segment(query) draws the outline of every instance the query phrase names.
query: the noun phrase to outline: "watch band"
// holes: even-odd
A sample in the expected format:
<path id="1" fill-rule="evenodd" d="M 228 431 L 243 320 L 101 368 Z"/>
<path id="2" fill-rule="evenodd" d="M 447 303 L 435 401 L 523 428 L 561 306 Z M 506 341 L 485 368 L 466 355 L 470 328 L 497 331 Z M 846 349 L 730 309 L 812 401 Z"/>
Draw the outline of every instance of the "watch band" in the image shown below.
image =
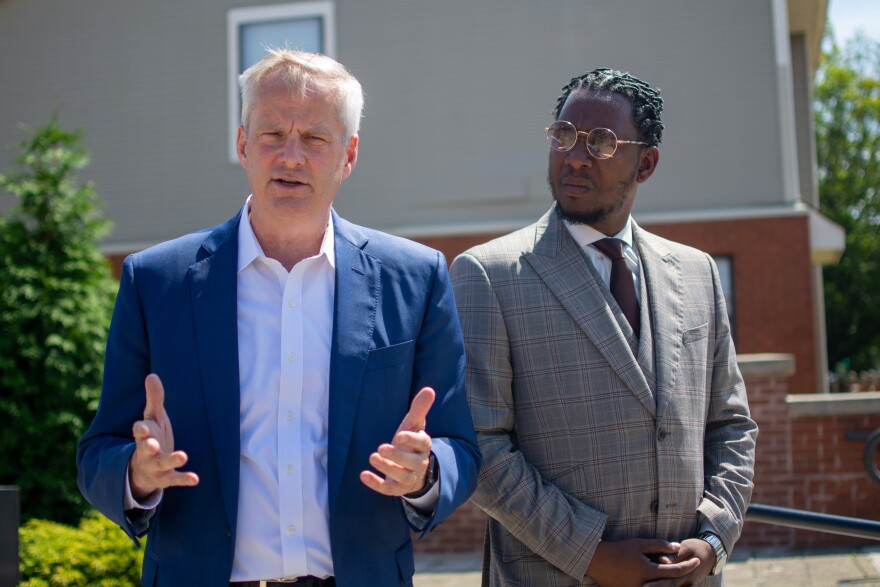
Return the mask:
<path id="1" fill-rule="evenodd" d="M 429 456 L 429 463 L 426 472 L 426 487 L 430 489 L 435 484 L 436 484 L 439 472 L 437 464 L 436 457 L 432 451 Z"/>
<path id="2" fill-rule="evenodd" d="M 429 463 L 425 475 L 425 484 L 422 490 L 403 496 L 410 499 L 415 499 L 426 495 L 437 482 L 439 474 L 439 468 L 437 464 L 436 458 L 432 450 L 429 457 Z"/>
<path id="3" fill-rule="evenodd" d="M 727 552 L 719 536 L 711 532 L 702 532 L 696 537 L 707 542 L 713 549 L 716 555 L 716 561 L 709 575 L 716 575 L 722 568 L 726 562 L 727 558 Z"/>

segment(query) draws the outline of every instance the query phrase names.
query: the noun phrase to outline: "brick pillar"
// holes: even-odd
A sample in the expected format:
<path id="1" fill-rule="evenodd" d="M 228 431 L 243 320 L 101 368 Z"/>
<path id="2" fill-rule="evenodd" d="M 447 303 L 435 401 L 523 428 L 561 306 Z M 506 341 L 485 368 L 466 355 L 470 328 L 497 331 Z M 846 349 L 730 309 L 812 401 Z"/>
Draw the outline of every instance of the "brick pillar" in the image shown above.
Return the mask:
<path id="1" fill-rule="evenodd" d="M 880 486 L 870 480 L 863 466 L 864 441 L 847 440 L 847 432 L 869 432 L 880 428 L 880 392 L 849 393 L 789 394 L 787 374 L 794 366 L 786 364 L 785 355 L 753 355 L 740 357 L 740 365 L 746 382 L 752 414 L 759 426 L 756 454 L 755 485 L 752 503 L 756 503 L 828 514 L 877 520 L 880 516 Z M 791 529 L 770 524 L 747 522 L 737 547 L 771 546 L 797 548 L 828 546 L 851 546 L 877 543 L 867 540 L 820 532 Z"/>
<path id="2" fill-rule="evenodd" d="M 776 354 L 742 355 L 737 359 L 746 384 L 751 414 L 758 424 L 759 430 L 756 448 L 755 487 L 751 502 L 790 508 L 794 507 L 794 488 L 791 483 L 792 471 L 791 423 L 787 412 L 788 378 L 794 371 L 794 359 L 792 355 Z M 794 540 L 794 530 L 767 524 L 747 523 L 737 546 L 790 546 Z"/>

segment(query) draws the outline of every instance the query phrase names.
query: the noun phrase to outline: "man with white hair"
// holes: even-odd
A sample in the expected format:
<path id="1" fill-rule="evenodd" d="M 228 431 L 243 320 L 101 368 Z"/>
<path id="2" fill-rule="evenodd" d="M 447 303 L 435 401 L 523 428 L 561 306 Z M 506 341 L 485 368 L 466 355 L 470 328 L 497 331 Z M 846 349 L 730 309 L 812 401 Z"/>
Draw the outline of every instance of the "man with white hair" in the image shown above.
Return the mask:
<path id="1" fill-rule="evenodd" d="M 359 82 L 340 64 L 324 55 L 277 49 L 241 75 L 242 117 L 236 148 L 252 191 L 241 211 L 225 223 L 154 247 L 126 258 L 109 337 L 102 395 L 96 418 L 78 446 L 79 485 L 86 498 L 133 537 L 148 535 L 142 585 L 259 586 L 294 582 L 298 585 L 411 585 L 414 569 L 410 529 L 427 533 L 469 497 L 475 486 L 480 457 L 464 392 L 464 349 L 444 256 L 426 247 L 349 223 L 332 211 L 333 198 L 356 164 L 363 95 Z"/>

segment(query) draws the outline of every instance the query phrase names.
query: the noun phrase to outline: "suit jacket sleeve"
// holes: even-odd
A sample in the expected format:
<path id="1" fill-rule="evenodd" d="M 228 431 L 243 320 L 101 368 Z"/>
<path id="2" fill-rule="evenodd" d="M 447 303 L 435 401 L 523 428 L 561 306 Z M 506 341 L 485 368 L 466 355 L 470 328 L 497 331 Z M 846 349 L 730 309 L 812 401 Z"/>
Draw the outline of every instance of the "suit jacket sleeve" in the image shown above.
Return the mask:
<path id="1" fill-rule="evenodd" d="M 736 361 L 736 354 L 732 340 L 725 302 L 718 272 L 713 260 L 707 254 L 715 295 L 715 322 L 713 362 L 711 368 L 709 411 L 707 416 L 704 455 L 705 490 L 697 511 L 701 514 L 701 530 L 709 530 L 720 536 L 729 554 L 741 532 L 753 488 L 754 454 L 758 426 L 750 416 L 745 386 Z"/>
<path id="2" fill-rule="evenodd" d="M 148 346 L 139 297 L 135 283 L 133 257 L 128 257 L 123 264 L 121 279 L 108 338 L 101 401 L 94 421 L 80 441 L 77 449 L 78 485 L 86 500 L 116 523 L 133 539 L 146 533 L 152 513 L 139 510 L 128 512 L 124 510 L 125 480 L 129 461 L 135 447 L 131 429 L 135 421 L 142 419 L 145 402 L 144 379 L 149 372 Z"/>
<path id="3" fill-rule="evenodd" d="M 476 485 L 481 458 L 465 394 L 465 357 L 462 336 L 445 258 L 437 252 L 437 264 L 421 329 L 417 342 L 413 366 L 414 378 L 413 395 L 426 385 L 436 390 L 437 396 L 427 418 L 426 430 L 432 438 L 432 451 L 435 455 L 439 472 L 439 498 L 432 512 L 422 513 L 405 500 L 401 500 L 409 522 L 424 537 L 470 497 Z"/>
<path id="4" fill-rule="evenodd" d="M 458 257 L 452 265 L 452 279 L 466 344 L 468 363 L 467 390 L 483 461 L 478 486 L 472 500 L 532 551 L 577 580 L 582 580 L 602 534 L 607 516 L 602 512 L 586 505 L 543 477 L 524 457 L 518 449 L 514 428 L 515 403 L 509 345 L 503 316 L 490 279 L 481 263 L 473 256 L 465 254 Z"/>

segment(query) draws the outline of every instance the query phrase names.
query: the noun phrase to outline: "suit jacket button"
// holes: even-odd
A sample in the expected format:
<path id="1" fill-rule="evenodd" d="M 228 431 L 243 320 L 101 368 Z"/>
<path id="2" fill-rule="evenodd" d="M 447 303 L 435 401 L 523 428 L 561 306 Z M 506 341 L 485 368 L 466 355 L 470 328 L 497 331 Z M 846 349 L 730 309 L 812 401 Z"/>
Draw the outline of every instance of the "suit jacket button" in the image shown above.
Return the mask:
<path id="1" fill-rule="evenodd" d="M 667 431 L 665 429 L 661 429 L 658 433 L 658 437 L 657 435 L 658 440 L 663 441 L 668 435 Z"/>
<path id="2" fill-rule="evenodd" d="M 657 500 L 653 501 L 652 502 L 650 506 L 651 511 L 653 514 L 657 514 L 659 509 L 659 505 Z"/>

